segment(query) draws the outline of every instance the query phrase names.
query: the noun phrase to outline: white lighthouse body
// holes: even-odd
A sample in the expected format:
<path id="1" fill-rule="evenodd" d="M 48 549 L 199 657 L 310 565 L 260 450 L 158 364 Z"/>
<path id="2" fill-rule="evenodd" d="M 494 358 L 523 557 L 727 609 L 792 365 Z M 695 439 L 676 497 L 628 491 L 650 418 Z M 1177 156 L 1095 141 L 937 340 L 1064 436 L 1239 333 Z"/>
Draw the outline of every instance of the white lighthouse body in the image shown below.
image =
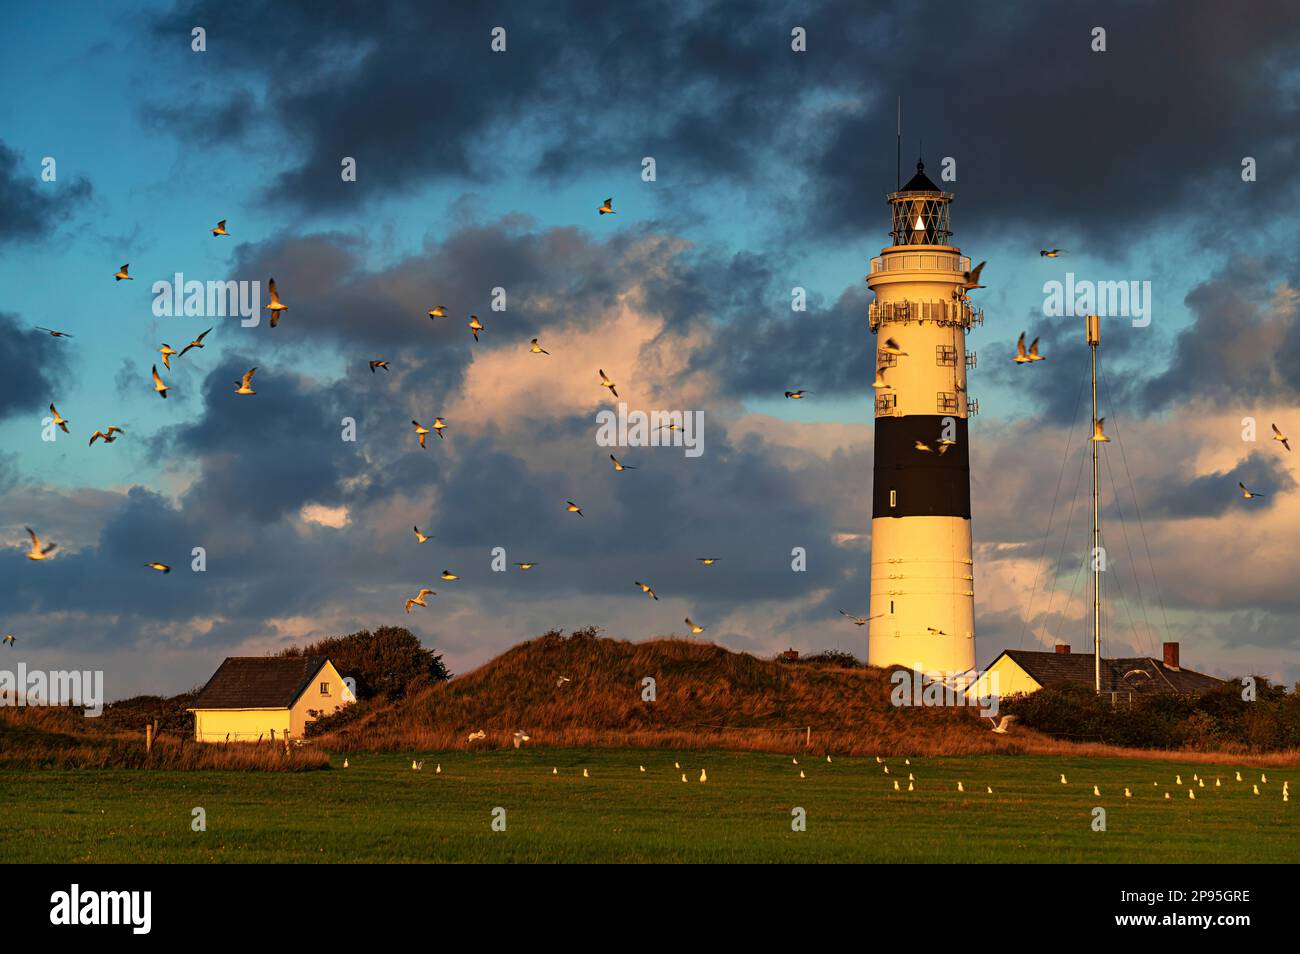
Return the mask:
<path id="1" fill-rule="evenodd" d="M 867 286 L 877 295 L 869 310 L 870 325 L 877 338 L 875 378 L 875 446 L 868 662 L 878 666 L 901 665 L 927 672 L 954 673 L 975 668 L 974 587 L 969 479 L 968 415 L 978 412 L 966 389 L 966 372 L 976 359 L 965 351 L 965 334 L 983 315 L 970 303 L 971 264 L 949 240 L 949 204 L 953 198 L 930 181 L 919 161 L 915 177 L 888 198 L 893 210 L 892 244 L 872 261 Z"/>

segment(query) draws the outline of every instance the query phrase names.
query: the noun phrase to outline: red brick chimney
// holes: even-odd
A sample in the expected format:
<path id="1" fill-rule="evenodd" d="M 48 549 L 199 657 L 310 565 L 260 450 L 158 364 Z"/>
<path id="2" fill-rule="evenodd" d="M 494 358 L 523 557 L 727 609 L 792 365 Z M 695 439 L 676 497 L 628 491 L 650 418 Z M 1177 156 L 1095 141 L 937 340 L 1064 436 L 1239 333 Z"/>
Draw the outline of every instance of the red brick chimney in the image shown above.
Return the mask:
<path id="1" fill-rule="evenodd" d="M 1163 646 L 1164 664 L 1168 669 L 1179 670 L 1179 642 L 1164 642 Z"/>
<path id="2" fill-rule="evenodd" d="M 1055 652 L 1058 654 L 1071 654 L 1071 646 L 1067 644 L 1055 644 Z"/>
<path id="3" fill-rule="evenodd" d="M 799 651 L 789 648 L 781 654 L 782 658 L 788 661 L 797 661 L 800 656 Z"/>

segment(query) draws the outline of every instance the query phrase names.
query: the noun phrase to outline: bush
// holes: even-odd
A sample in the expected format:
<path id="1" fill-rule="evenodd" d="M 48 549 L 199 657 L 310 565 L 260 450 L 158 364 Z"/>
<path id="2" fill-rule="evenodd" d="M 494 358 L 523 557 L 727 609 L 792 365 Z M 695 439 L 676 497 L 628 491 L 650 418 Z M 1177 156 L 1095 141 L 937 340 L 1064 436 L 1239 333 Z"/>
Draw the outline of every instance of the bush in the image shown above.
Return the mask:
<path id="1" fill-rule="evenodd" d="M 416 636 L 405 628 L 384 626 L 373 631 L 365 630 L 345 636 L 331 637 L 306 646 L 283 650 L 282 656 L 328 656 L 342 675 L 355 679 L 358 698 L 385 697 L 391 699 L 401 698 L 409 692 L 430 684 L 450 679 L 451 675 L 443 663 L 441 654 L 424 647 Z"/>

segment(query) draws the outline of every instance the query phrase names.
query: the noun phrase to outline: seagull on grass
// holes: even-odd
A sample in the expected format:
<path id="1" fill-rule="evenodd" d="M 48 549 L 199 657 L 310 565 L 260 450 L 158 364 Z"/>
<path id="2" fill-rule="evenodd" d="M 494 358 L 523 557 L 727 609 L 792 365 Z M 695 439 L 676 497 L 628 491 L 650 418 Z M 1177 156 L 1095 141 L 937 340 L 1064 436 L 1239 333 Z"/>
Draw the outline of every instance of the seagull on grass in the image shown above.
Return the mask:
<path id="1" fill-rule="evenodd" d="M 437 595 L 433 590 L 426 588 L 421 588 L 416 597 L 407 599 L 405 605 L 405 610 L 408 615 L 413 605 L 427 608 L 427 604 L 425 598 L 430 595 L 436 596 Z"/>
<path id="2" fill-rule="evenodd" d="M 467 741 L 470 742 L 478 741 L 486 738 L 486 732 L 483 730 L 478 730 L 470 733 L 467 737 Z"/>

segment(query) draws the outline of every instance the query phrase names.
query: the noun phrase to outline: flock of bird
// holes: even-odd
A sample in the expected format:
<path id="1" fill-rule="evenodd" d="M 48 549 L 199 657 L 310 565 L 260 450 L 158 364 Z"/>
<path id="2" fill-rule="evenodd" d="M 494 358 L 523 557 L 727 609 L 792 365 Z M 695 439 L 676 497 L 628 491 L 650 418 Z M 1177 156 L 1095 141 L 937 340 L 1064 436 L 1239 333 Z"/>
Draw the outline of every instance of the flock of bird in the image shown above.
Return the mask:
<path id="1" fill-rule="evenodd" d="M 179 350 L 164 342 L 158 350 L 165 371 L 172 370 L 172 359 L 182 359 L 192 350 L 205 348 L 205 340 L 213 329 L 209 328 Z M 281 299 L 275 279 L 268 281 L 269 303 L 262 309 L 269 312 L 269 326 L 275 329 L 289 308 Z M 421 448 L 427 448 L 426 437 L 432 433 L 444 441 L 448 422 L 441 416 L 436 416 L 429 427 L 412 419 L 415 438 Z M 58 547 L 57 543 L 43 544 L 31 527 L 26 529 L 31 539 L 27 559 L 38 561 L 48 559 Z M 88 443 L 93 446 L 98 439 L 105 444 L 112 444 L 127 432 L 123 426 L 115 424 L 93 432 Z M 250 397 L 258 394 L 251 384 L 258 369 L 255 365 L 234 383 L 233 394 L 240 397 Z M 414 607 L 428 608 L 427 598 L 439 595 L 432 587 L 421 586 L 403 605 L 409 615 Z M 152 388 L 164 400 L 172 388 L 161 376 L 155 363 L 151 369 Z M 487 329 L 476 314 L 470 314 L 467 327 L 476 343 Z M 619 397 L 616 383 L 601 367 L 598 371 L 599 384 L 615 398 Z M 69 421 L 60 414 L 52 401 L 50 408 L 53 424 L 70 435 Z M 440 304 L 426 310 L 430 320 L 450 318 L 448 307 Z M 610 453 L 613 470 L 617 473 L 636 470 L 637 466 L 626 464 Z M 542 347 L 538 337 L 529 340 L 529 353 L 549 356 L 552 352 Z M 381 369 L 390 371 L 389 361 L 385 359 L 369 359 L 368 367 L 372 374 Z M 126 262 L 114 274 L 115 282 L 134 281 Z M 227 220 L 223 219 L 210 231 L 214 238 L 228 237 Z M 612 198 L 608 198 L 596 209 L 600 216 L 615 214 Z M 565 500 L 565 511 L 583 518 L 584 509 L 572 500 Z M 635 585 L 648 597 L 657 601 L 660 597 L 649 584 L 636 581 Z M 72 338 L 69 332 L 37 326 L 39 330 L 55 338 Z M 145 567 L 165 574 L 171 571 L 170 565 L 152 560 Z M 703 633 L 706 628 L 687 617 L 685 623 L 690 633 L 696 635 Z M 532 570 L 540 565 L 537 560 L 513 562 L 520 571 Z M 435 538 L 421 532 L 418 527 L 413 528 L 417 544 L 423 544 Z M 720 557 L 701 557 L 696 560 L 707 568 L 716 565 Z M 440 578 L 448 583 L 461 578 L 450 570 L 444 570 Z M 662 427 L 676 430 L 678 425 L 669 423 Z M 15 640 L 9 635 L 4 641 L 12 646 Z"/>

